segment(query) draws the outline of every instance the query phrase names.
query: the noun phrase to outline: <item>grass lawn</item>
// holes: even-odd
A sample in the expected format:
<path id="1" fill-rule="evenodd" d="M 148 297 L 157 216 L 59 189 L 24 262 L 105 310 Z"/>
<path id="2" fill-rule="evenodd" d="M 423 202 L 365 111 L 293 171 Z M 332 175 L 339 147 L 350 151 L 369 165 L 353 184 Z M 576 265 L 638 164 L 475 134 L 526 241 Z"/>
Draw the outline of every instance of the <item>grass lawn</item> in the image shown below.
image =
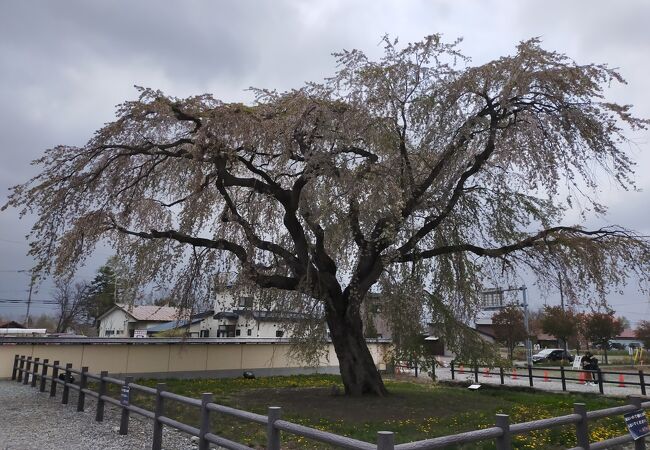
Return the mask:
<path id="1" fill-rule="evenodd" d="M 493 426 L 495 413 L 508 413 L 514 423 L 572 413 L 573 402 L 585 402 L 588 409 L 598 409 L 623 404 L 624 400 L 587 395 L 534 392 L 483 386 L 478 392 L 444 384 L 418 383 L 386 379 L 386 384 L 391 394 L 385 398 L 350 398 L 333 394 L 333 385 L 342 388 L 339 376 L 312 375 L 308 376 L 268 377 L 255 379 L 167 380 L 167 390 L 199 399 L 202 392 L 213 392 L 216 403 L 264 414 L 268 406 L 283 406 L 283 419 L 371 442 L 375 442 L 377 430 L 388 430 L 396 432 L 396 443 L 418 440 Z M 229 417 L 213 414 L 213 432 L 253 447 L 264 448 L 266 432 L 262 426 L 241 422 Z M 572 426 L 516 437 L 515 448 L 546 449 L 571 447 L 576 445 Z M 595 422 L 590 426 L 592 441 L 601 440 L 627 433 L 621 416 Z M 198 427 L 198 409 L 167 400 L 165 414 Z M 329 446 L 284 433 L 283 448 L 298 449 L 321 449 Z M 151 396 L 137 394 L 133 400 L 133 404 L 153 409 Z M 492 442 L 465 448 L 494 449 Z M 139 380 L 139 383 L 155 387 L 156 380 Z"/>

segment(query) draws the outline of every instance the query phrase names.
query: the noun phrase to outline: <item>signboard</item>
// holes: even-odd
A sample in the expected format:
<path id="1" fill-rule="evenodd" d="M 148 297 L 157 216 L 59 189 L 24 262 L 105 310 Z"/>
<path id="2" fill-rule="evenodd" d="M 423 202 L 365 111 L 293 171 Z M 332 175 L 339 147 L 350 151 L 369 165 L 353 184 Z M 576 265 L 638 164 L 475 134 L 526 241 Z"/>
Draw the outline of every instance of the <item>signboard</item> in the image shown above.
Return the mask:
<path id="1" fill-rule="evenodd" d="M 123 406 L 127 406 L 129 405 L 130 393 L 130 386 L 126 385 L 123 385 L 121 389 L 121 393 L 120 402 Z"/>
<path id="2" fill-rule="evenodd" d="M 635 441 L 636 440 L 649 434 L 650 434 L 650 429 L 645 413 L 643 409 L 639 409 L 639 410 L 624 414 L 625 423 L 631 435 Z"/>
<path id="3" fill-rule="evenodd" d="M 147 331 L 146 329 L 142 330 L 137 329 L 135 330 L 134 331 L 134 338 L 146 338 L 147 336 Z"/>
<path id="4" fill-rule="evenodd" d="M 580 369 L 582 368 L 581 364 L 583 356 L 581 355 L 576 355 L 573 361 L 572 369 Z"/>

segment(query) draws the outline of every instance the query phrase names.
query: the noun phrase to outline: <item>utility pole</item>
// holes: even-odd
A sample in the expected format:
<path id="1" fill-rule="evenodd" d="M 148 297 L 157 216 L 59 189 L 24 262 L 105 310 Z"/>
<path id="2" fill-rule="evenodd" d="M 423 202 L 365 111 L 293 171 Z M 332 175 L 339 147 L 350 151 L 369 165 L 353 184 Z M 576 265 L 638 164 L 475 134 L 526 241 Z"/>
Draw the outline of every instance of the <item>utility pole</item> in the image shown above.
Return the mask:
<path id="1" fill-rule="evenodd" d="M 527 298 L 527 289 L 525 285 L 519 288 L 523 294 L 523 301 L 524 323 L 526 334 L 526 353 L 527 363 L 529 367 L 532 367 L 532 343 L 530 338 L 529 319 L 529 314 Z"/>
<path id="2" fill-rule="evenodd" d="M 35 282 L 35 278 L 33 270 L 32 270 L 28 273 L 30 273 L 30 281 L 28 298 L 27 303 L 27 307 L 26 314 L 24 322 L 24 324 L 28 329 L 29 327 L 29 322 L 30 312 L 32 297 L 33 290 Z M 20 270 L 17 272 L 24 272 L 27 270 Z"/>
<path id="3" fill-rule="evenodd" d="M 564 312 L 565 309 L 563 292 L 563 289 L 562 276 L 560 272 L 558 272 L 559 288 L 560 297 L 561 303 L 561 307 Z"/>

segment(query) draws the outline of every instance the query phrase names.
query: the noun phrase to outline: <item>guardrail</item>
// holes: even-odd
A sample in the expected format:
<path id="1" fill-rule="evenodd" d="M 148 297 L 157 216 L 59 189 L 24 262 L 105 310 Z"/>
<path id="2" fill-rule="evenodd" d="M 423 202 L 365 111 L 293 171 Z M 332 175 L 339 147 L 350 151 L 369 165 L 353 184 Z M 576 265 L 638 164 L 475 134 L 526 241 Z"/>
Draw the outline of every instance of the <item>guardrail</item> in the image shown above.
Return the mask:
<path id="1" fill-rule="evenodd" d="M 587 411 L 584 403 L 574 403 L 573 414 L 515 424 L 510 424 L 509 415 L 497 413 L 494 427 L 397 445 L 394 442 L 394 433 L 387 431 L 378 431 L 376 443 L 365 442 L 297 424 L 281 419 L 282 411 L 281 407 L 269 407 L 267 415 L 262 415 L 237 409 L 214 403 L 212 393 L 203 393 L 200 400 L 165 391 L 166 383 L 160 383 L 154 388 L 134 383 L 132 376 L 121 379 L 110 377 L 105 370 L 98 375 L 89 373 L 87 366 L 75 371 L 70 362 L 63 366 L 57 361 L 51 364 L 49 360 L 15 355 L 11 378 L 25 385 L 39 386 L 39 392 L 46 392 L 46 381 L 50 381 L 49 397 L 55 397 L 58 385 L 63 386 L 61 404 L 68 404 L 70 389 L 78 392 L 76 411 L 84 412 L 86 395 L 96 398 L 95 421 L 103 422 L 105 403 L 121 408 L 119 434 L 128 434 L 130 412 L 153 420 L 152 450 L 162 449 L 163 426 L 169 426 L 199 439 L 199 450 L 208 450 L 211 444 L 234 450 L 252 450 L 251 448 L 212 433 L 210 426 L 211 413 L 225 414 L 246 421 L 266 426 L 267 450 L 281 450 L 281 431 L 342 448 L 356 450 L 427 450 L 483 441 L 495 441 L 497 450 L 512 449 L 512 436 L 573 424 L 578 446 L 570 450 L 597 450 L 634 441 L 629 434 L 594 443 L 589 442 L 589 421 L 650 408 L 650 401 L 643 402 L 640 397 L 631 397 L 628 405 L 593 411 Z M 165 400 L 172 400 L 200 409 L 200 427 L 194 427 L 165 416 Z M 154 412 L 130 404 L 131 390 L 138 391 L 155 397 Z M 107 395 L 107 384 L 121 385 L 122 396 L 120 400 Z M 635 450 L 645 449 L 645 437 L 635 441 Z M 98 382 L 98 392 L 88 389 L 89 378 Z M 77 385 L 73 379 L 73 374 L 80 376 Z"/>
<path id="2" fill-rule="evenodd" d="M 604 394 L 606 384 L 617 385 L 621 387 L 632 386 L 639 386 L 641 395 L 646 396 L 646 387 L 645 374 L 643 370 L 636 372 L 604 371 L 600 369 L 595 370 L 573 369 L 565 369 L 562 365 L 558 368 L 544 367 L 534 367 L 528 366 L 521 368 L 524 373 L 519 373 L 515 367 L 506 370 L 502 367 L 493 367 L 477 365 L 468 365 L 456 364 L 453 360 L 450 365 L 452 381 L 456 379 L 456 374 L 473 374 L 475 382 L 479 382 L 479 375 L 486 377 L 499 376 L 501 386 L 506 384 L 505 379 L 528 379 L 530 387 L 534 387 L 534 380 L 552 381 L 551 380 L 561 381 L 562 391 L 567 391 L 567 381 L 573 381 L 583 384 L 592 379 L 598 386 L 600 394 Z M 608 380 L 606 375 L 617 375 L 619 380 Z M 630 381 L 628 377 L 638 377 L 638 381 Z M 560 375 L 551 375 L 553 373 Z"/>

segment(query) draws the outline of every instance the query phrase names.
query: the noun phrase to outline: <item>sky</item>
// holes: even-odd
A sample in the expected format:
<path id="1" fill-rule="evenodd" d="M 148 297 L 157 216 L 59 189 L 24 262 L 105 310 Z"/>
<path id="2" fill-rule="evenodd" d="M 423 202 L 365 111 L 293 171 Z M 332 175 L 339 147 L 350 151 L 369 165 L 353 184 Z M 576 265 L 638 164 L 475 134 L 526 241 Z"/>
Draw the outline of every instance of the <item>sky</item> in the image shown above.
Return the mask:
<path id="1" fill-rule="evenodd" d="M 408 43 L 433 33 L 442 33 L 448 42 L 463 37 L 460 49 L 477 65 L 513 52 L 517 42 L 539 36 L 545 48 L 561 52 L 581 63 L 605 63 L 618 68 L 629 84 L 611 87 L 607 94 L 612 101 L 634 104 L 634 114 L 650 119 L 650 91 L 646 84 L 650 67 L 650 3 L 646 0 L 503 1 L 493 0 L 368 1 L 224 0 L 73 1 L 28 0 L 0 2 L 0 204 L 4 204 L 11 186 L 24 182 L 37 173 L 31 161 L 56 144 L 83 145 L 95 130 L 114 117 L 115 105 L 137 96 L 134 85 L 161 89 L 168 94 L 181 97 L 208 92 L 225 101 L 251 101 L 250 86 L 286 90 L 331 75 L 336 68 L 331 52 L 356 48 L 374 56 L 381 53 L 380 38 L 387 34 Z M 629 150 L 636 162 L 637 191 L 623 191 L 604 178 L 598 198 L 610 208 L 607 217 L 592 219 L 588 225 L 619 224 L 650 236 L 650 132 L 633 133 Z M 29 218 L 19 220 L 16 210 L 0 212 L 0 316 L 24 318 L 24 308 L 2 302 L 6 299 L 26 300 L 32 261 L 26 255 L 28 249 L 25 237 L 31 225 Z M 628 285 L 620 295 L 612 295 L 610 303 L 633 323 L 650 318 L 649 298 Z M 558 293 L 536 291 L 530 279 L 529 299 L 533 307 L 560 302 Z M 98 266 L 111 255 L 101 249 L 77 274 L 79 279 L 92 279 Z M 35 299 L 51 299 L 53 283 L 46 279 L 34 295 Z M 41 304 L 33 310 L 37 315 L 48 310 Z"/>

